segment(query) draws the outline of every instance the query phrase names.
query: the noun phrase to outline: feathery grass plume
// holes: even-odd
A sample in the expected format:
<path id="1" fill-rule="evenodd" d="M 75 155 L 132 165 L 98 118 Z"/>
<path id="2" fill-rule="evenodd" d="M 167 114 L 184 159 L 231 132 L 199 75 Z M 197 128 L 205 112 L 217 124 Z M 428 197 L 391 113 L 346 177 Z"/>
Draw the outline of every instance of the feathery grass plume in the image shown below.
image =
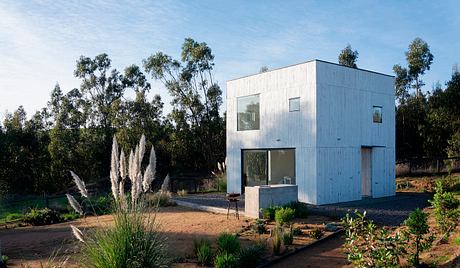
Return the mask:
<path id="1" fill-rule="evenodd" d="M 222 166 L 220 162 L 218 162 L 217 165 L 219 171 L 222 172 L 223 172 Z"/>
<path id="2" fill-rule="evenodd" d="M 119 172 L 119 152 L 118 145 L 115 135 L 113 138 L 112 152 L 111 159 L 111 165 L 110 176 L 112 193 L 116 201 L 118 200 L 118 196 L 119 192 L 118 188 Z"/>
<path id="3" fill-rule="evenodd" d="M 74 210 L 81 215 L 83 215 L 83 211 L 82 208 L 75 198 L 71 195 L 70 194 L 66 194 L 67 200 L 68 198 L 69 203 Z"/>
<path id="4" fill-rule="evenodd" d="M 138 164 L 140 170 L 142 162 L 145 153 L 145 149 L 146 139 L 144 134 L 142 134 L 139 144 L 139 152 L 138 159 L 139 163 Z"/>
<path id="5" fill-rule="evenodd" d="M 127 176 L 126 159 L 125 154 L 123 150 L 121 150 L 119 164 L 119 169 L 121 180 L 125 180 L 126 176 Z"/>
<path id="6" fill-rule="evenodd" d="M 156 168 L 156 156 L 155 151 L 153 146 L 152 146 L 149 159 L 149 164 L 144 174 L 143 181 L 143 188 L 144 192 L 147 192 L 149 189 L 152 182 L 155 178 Z"/>
<path id="7" fill-rule="evenodd" d="M 128 177 L 132 182 L 134 177 L 132 173 L 133 169 L 133 164 L 134 154 L 132 150 L 131 149 L 130 154 L 128 160 Z"/>
<path id="8" fill-rule="evenodd" d="M 70 225 L 70 226 L 72 230 L 73 235 L 80 241 L 84 243 L 85 242 L 83 238 L 83 234 L 82 231 L 73 225 Z"/>
<path id="9" fill-rule="evenodd" d="M 161 191 L 163 192 L 167 192 L 169 189 L 169 184 L 170 178 L 169 174 L 167 174 L 164 180 L 162 185 L 161 186 Z"/>
<path id="10" fill-rule="evenodd" d="M 120 200 L 124 199 L 125 195 L 124 188 L 125 187 L 124 184 L 124 180 L 120 180 L 119 183 L 119 194 Z"/>
<path id="11" fill-rule="evenodd" d="M 88 198 L 89 195 L 87 190 L 84 181 L 80 179 L 78 175 L 77 175 L 72 171 L 70 171 L 71 175 L 73 178 L 76 185 L 79 190 L 81 195 L 84 197 Z"/>

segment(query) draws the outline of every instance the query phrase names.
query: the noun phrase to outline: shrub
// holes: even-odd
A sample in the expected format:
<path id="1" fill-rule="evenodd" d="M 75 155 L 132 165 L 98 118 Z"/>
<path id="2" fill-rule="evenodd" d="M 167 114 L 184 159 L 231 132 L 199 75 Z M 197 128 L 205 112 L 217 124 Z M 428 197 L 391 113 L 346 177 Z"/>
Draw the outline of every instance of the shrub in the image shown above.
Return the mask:
<path id="1" fill-rule="evenodd" d="M 404 233 L 412 252 L 409 261 L 414 267 L 419 267 L 420 263 L 419 257 L 420 253 L 430 248 L 435 237 L 431 235 L 427 237 L 424 237 L 430 232 L 429 227 L 427 222 L 428 218 L 428 214 L 417 208 L 416 210 L 410 213 L 408 218 L 406 219 L 405 224 L 408 228 Z"/>
<path id="2" fill-rule="evenodd" d="M 299 227 L 295 227 L 294 229 L 293 227 L 293 235 L 298 236 L 298 235 L 302 235 L 302 231 Z"/>
<path id="3" fill-rule="evenodd" d="M 404 248 L 406 245 L 405 240 L 401 239 L 398 233 L 394 235 L 389 234 L 387 230 L 383 229 L 378 229 L 374 223 L 365 219 L 366 212 L 362 213 L 362 214 L 355 210 L 354 217 L 352 217 L 347 213 L 345 217 L 342 220 L 345 232 L 345 237 L 344 250 L 347 256 L 348 261 L 352 263 L 354 267 L 398 267 L 400 258 L 405 252 Z"/>
<path id="4" fill-rule="evenodd" d="M 293 243 L 293 232 L 292 225 L 289 229 L 285 230 L 283 230 L 283 241 L 284 245 L 292 245 Z"/>
<path id="5" fill-rule="evenodd" d="M 214 261 L 215 268 L 237 268 L 239 264 L 238 260 L 234 255 L 227 252 L 223 252 L 225 253 L 220 253 L 220 254 L 216 256 L 215 263 Z"/>
<path id="6" fill-rule="evenodd" d="M 161 207 L 170 206 L 174 205 L 174 202 L 172 200 L 172 196 L 170 192 L 168 191 L 159 191 L 159 192 L 152 194 L 149 195 L 149 203 L 150 205 L 155 207 L 157 206 Z"/>
<path id="7" fill-rule="evenodd" d="M 218 236 L 217 242 L 218 244 L 218 252 L 221 253 L 226 253 L 233 254 L 237 253 L 240 249 L 240 242 L 237 237 L 238 236 L 227 233 L 223 233 Z"/>
<path id="8" fill-rule="evenodd" d="M 275 214 L 277 209 L 279 209 L 279 207 L 277 206 L 270 206 L 270 207 L 263 209 L 262 210 L 262 214 L 264 219 L 269 220 L 274 220 L 275 218 Z"/>
<path id="9" fill-rule="evenodd" d="M 307 218 L 308 214 L 308 210 L 306 204 L 304 204 L 300 202 L 292 202 L 282 207 L 288 208 L 286 207 L 293 209 L 295 212 L 295 217 L 298 218 Z"/>
<path id="10" fill-rule="evenodd" d="M 0 262 L 4 264 L 4 265 L 8 265 L 9 257 L 6 255 L 1 255 L 1 259 Z"/>
<path id="11" fill-rule="evenodd" d="M 34 208 L 24 215 L 24 222 L 33 225 L 33 226 L 44 225 L 52 224 L 62 222 L 63 220 L 58 212 L 54 210 L 52 210 L 48 208 L 38 209 Z"/>
<path id="12" fill-rule="evenodd" d="M 438 225 L 443 236 L 443 240 L 446 241 L 449 236 L 451 231 L 457 226 L 459 218 L 459 209 L 458 209 L 460 202 L 452 192 L 445 192 L 442 181 L 437 181 L 435 189 L 435 194 L 430 202 L 434 209 L 435 218 Z"/>
<path id="13" fill-rule="evenodd" d="M 187 191 L 184 189 L 177 191 L 177 195 L 180 197 L 184 197 L 187 196 Z"/>
<path id="14" fill-rule="evenodd" d="M 193 244 L 194 254 L 196 255 L 198 251 L 198 250 L 201 246 L 205 244 L 210 246 L 208 247 L 211 247 L 211 242 L 210 240 L 201 238 L 202 239 L 195 239 L 193 240 Z"/>
<path id="15" fill-rule="evenodd" d="M 213 254 L 210 241 L 206 240 L 201 240 L 197 245 L 195 251 L 196 256 L 199 264 L 201 265 L 208 266 L 212 264 L 213 258 Z"/>
<path id="16" fill-rule="evenodd" d="M 94 210 L 97 215 L 104 215 L 112 212 L 113 210 L 113 198 L 109 197 L 111 196 L 103 195 L 105 196 L 100 196 L 93 198 L 91 198 L 92 206 Z"/>
<path id="17" fill-rule="evenodd" d="M 288 207 L 286 208 L 281 208 L 275 211 L 275 219 L 276 223 L 280 226 L 282 226 L 291 222 L 294 217 L 295 213 L 296 212 L 292 209 Z"/>
<path id="18" fill-rule="evenodd" d="M 9 222 L 17 220 L 23 219 L 24 215 L 19 213 L 8 213 L 5 217 L 5 222 Z"/>
<path id="19" fill-rule="evenodd" d="M 256 233 L 260 234 L 264 234 L 266 231 L 266 226 L 265 221 L 260 219 L 256 219 L 256 221 L 254 225 L 253 224 L 253 229 Z"/>
<path id="20" fill-rule="evenodd" d="M 65 221 L 71 221 L 79 218 L 80 216 L 80 215 L 74 212 L 69 212 L 71 213 L 67 213 L 61 214 L 61 216 L 64 222 Z"/>
<path id="21" fill-rule="evenodd" d="M 310 238 L 317 239 L 317 240 L 321 238 L 324 234 L 324 231 L 323 230 L 319 228 L 317 228 L 313 229 L 313 230 L 308 233 L 310 234 L 308 234 Z"/>
<path id="22" fill-rule="evenodd" d="M 248 247 L 241 250 L 238 255 L 239 267 L 244 268 L 253 268 L 258 267 L 261 261 L 261 255 L 265 252 L 265 248 L 259 245 L 253 245 Z"/>

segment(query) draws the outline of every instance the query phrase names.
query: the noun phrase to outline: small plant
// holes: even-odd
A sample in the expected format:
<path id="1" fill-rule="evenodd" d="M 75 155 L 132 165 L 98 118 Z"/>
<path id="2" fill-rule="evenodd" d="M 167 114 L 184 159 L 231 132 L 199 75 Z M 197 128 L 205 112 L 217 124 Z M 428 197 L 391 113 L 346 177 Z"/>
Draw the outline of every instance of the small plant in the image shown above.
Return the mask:
<path id="1" fill-rule="evenodd" d="M 253 229 L 256 233 L 260 234 L 264 234 L 266 231 L 266 225 L 265 221 L 260 219 L 256 219 L 256 221 L 254 225 L 253 224 Z"/>
<path id="2" fill-rule="evenodd" d="M 217 165 L 217 170 L 211 172 L 214 177 L 216 181 L 216 187 L 218 192 L 226 192 L 227 188 L 227 179 L 226 162 L 226 158 L 224 162 L 218 162 Z"/>
<path id="3" fill-rule="evenodd" d="M 272 236 L 273 242 L 272 248 L 273 250 L 273 254 L 276 255 L 280 255 L 281 253 L 281 249 L 283 237 L 283 233 L 280 227 L 275 227 L 273 230 L 273 238 Z"/>
<path id="4" fill-rule="evenodd" d="M 1 258 L 0 263 L 2 263 L 6 266 L 5 267 L 8 265 L 9 257 L 7 255 L 1 255 Z"/>
<path id="5" fill-rule="evenodd" d="M 264 252 L 265 251 L 265 247 L 258 245 L 253 245 L 248 247 L 241 250 L 238 255 L 239 265 L 238 267 L 245 268 L 253 268 L 258 267 L 261 261 L 261 256 Z"/>
<path id="6" fill-rule="evenodd" d="M 54 210 L 49 209 L 49 208 L 38 209 L 33 208 L 29 212 L 25 214 L 24 218 L 24 222 L 35 226 L 53 224 L 58 223 L 63 221 L 63 220 L 58 212 Z"/>
<path id="7" fill-rule="evenodd" d="M 324 234 L 324 231 L 323 230 L 319 228 L 314 228 L 316 229 L 311 230 L 308 235 L 309 235 L 309 237 L 317 240 L 321 238 Z"/>
<path id="8" fill-rule="evenodd" d="M 406 241 L 400 237 L 398 233 L 391 235 L 386 229 L 378 229 L 372 221 L 369 221 L 365 218 L 366 212 L 362 213 L 355 211 L 354 218 L 347 213 L 345 217 L 342 220 L 345 232 L 345 239 L 344 250 L 347 256 L 348 261 L 352 263 L 354 267 L 399 267 L 399 258 L 405 254 Z"/>
<path id="9" fill-rule="evenodd" d="M 168 191 L 160 191 L 149 195 L 148 197 L 149 201 L 148 201 L 150 205 L 156 207 L 156 206 L 163 207 L 170 206 L 174 205 L 174 202 L 172 200 L 172 196 L 170 192 Z"/>
<path id="10" fill-rule="evenodd" d="M 441 181 L 437 181 L 435 188 L 435 194 L 430 202 L 434 209 L 435 218 L 440 230 L 442 234 L 442 240 L 447 241 L 451 231 L 457 226 L 459 219 L 460 214 L 459 209 L 460 202 L 452 192 L 446 192 L 443 184 Z"/>
<path id="11" fill-rule="evenodd" d="M 275 211 L 275 219 L 276 223 L 280 226 L 282 226 L 289 223 L 293 220 L 295 213 L 296 212 L 292 209 L 288 207 L 286 208 L 281 208 Z"/>
<path id="12" fill-rule="evenodd" d="M 410 213 L 408 218 L 406 219 L 405 224 L 408 228 L 404 233 L 412 252 L 411 256 L 409 257 L 409 261 L 414 267 L 419 267 L 420 263 L 419 257 L 420 253 L 430 248 L 434 239 L 432 235 L 425 237 L 430 232 L 427 220 L 428 220 L 428 215 L 421 210 L 417 208 L 416 210 Z"/>
<path id="13" fill-rule="evenodd" d="M 214 264 L 215 266 L 215 268 L 237 268 L 239 264 L 238 259 L 233 254 L 226 252 L 222 253 L 220 253 L 220 254 L 216 256 Z"/>
<path id="14" fill-rule="evenodd" d="M 302 231 L 299 227 L 295 227 L 294 229 L 293 227 L 293 235 L 296 236 L 302 235 L 303 232 Z"/>
<path id="15" fill-rule="evenodd" d="M 194 251 L 200 265 L 208 266 L 212 264 L 213 258 L 213 254 L 210 241 L 206 239 L 201 239 L 203 240 L 194 240 Z"/>
<path id="16" fill-rule="evenodd" d="M 177 195 L 180 197 L 184 197 L 187 196 L 188 192 L 187 194 L 187 191 L 184 189 L 177 191 Z"/>
<path id="17" fill-rule="evenodd" d="M 274 220 L 275 218 L 276 209 L 277 210 L 280 208 L 277 206 L 270 206 L 270 207 L 263 209 L 261 209 L 262 211 L 263 218 L 267 220 Z"/>
<path id="18" fill-rule="evenodd" d="M 283 230 L 283 241 L 284 245 L 292 245 L 293 243 L 293 230 L 292 226 L 286 230 Z"/>
<path id="19" fill-rule="evenodd" d="M 80 215 L 72 211 L 72 212 L 61 214 L 61 216 L 64 222 L 65 221 L 70 221 L 80 218 Z"/>
<path id="20" fill-rule="evenodd" d="M 227 233 L 223 233 L 218 236 L 217 242 L 218 246 L 218 251 L 219 253 L 223 253 L 236 254 L 240 249 L 240 242 L 237 237 L 238 236 L 231 234 Z"/>
<path id="21" fill-rule="evenodd" d="M 300 202 L 292 202 L 282 207 L 288 208 L 286 207 L 288 207 L 294 210 L 295 212 L 295 217 L 298 218 L 307 218 L 308 214 L 308 210 L 306 205 Z"/>

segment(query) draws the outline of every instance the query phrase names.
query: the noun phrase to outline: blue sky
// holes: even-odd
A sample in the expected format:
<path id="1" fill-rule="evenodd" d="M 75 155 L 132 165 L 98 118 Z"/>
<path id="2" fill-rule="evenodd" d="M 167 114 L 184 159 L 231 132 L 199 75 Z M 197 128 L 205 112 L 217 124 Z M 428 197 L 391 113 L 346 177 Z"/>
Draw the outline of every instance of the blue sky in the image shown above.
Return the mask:
<path id="1" fill-rule="evenodd" d="M 349 43 L 359 51 L 358 67 L 390 74 L 395 63 L 405 64 L 405 52 L 410 42 L 417 36 L 428 42 L 435 60 L 424 79 L 428 90 L 438 81 L 444 84 L 450 77 L 453 63 L 460 63 L 460 1 L 204 1 L 46 1 L 26 1 L 2 0 L 0 4 L 0 120 L 7 110 L 12 111 L 23 104 L 29 114 L 46 105 L 51 90 L 58 81 L 65 92 L 79 85 L 79 81 L 73 77 L 74 64 L 80 55 L 93 56 L 104 52 L 109 54 L 114 67 L 120 70 L 131 64 L 141 64 L 142 60 L 159 50 L 177 58 L 184 38 L 191 37 L 200 42 L 207 42 L 215 55 L 215 74 L 225 93 L 225 80 L 258 72 L 262 65 L 274 68 L 316 58 L 336 62 L 339 51 Z M 167 93 L 158 83 L 153 83 L 152 93 L 160 93 L 167 104 L 170 100 Z"/>

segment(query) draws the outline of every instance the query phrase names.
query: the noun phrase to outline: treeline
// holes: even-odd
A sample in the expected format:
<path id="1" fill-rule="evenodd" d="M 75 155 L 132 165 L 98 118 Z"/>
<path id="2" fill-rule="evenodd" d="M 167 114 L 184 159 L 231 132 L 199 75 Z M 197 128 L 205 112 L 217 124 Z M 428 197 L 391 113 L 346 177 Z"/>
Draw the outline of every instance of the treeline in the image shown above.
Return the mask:
<path id="1" fill-rule="evenodd" d="M 183 42 L 181 58 L 177 60 L 159 52 L 143 60 L 143 66 L 130 65 L 121 72 L 113 68 L 108 55 L 102 54 L 92 58 L 82 56 L 77 62 L 74 74 L 81 82 L 81 86 L 64 93 L 58 84 L 53 89 L 47 106 L 36 112 L 29 120 L 23 107 L 19 107 L 15 112 L 7 114 L 0 128 L 0 193 L 31 194 L 52 193 L 68 188 L 70 180 L 69 170 L 74 170 L 89 182 L 101 179 L 109 174 L 112 137 L 116 136 L 122 149 L 133 148 L 143 132 L 146 136 L 149 146 L 154 145 L 158 156 L 158 177 L 162 176 L 171 169 L 200 172 L 207 172 L 225 158 L 225 119 L 219 111 L 222 101 L 222 92 L 213 75 L 214 55 L 206 43 L 199 43 L 189 38 Z M 148 98 L 152 80 L 160 81 L 168 91 L 172 98 L 172 111 L 164 115 L 164 103 L 159 95 Z"/>

